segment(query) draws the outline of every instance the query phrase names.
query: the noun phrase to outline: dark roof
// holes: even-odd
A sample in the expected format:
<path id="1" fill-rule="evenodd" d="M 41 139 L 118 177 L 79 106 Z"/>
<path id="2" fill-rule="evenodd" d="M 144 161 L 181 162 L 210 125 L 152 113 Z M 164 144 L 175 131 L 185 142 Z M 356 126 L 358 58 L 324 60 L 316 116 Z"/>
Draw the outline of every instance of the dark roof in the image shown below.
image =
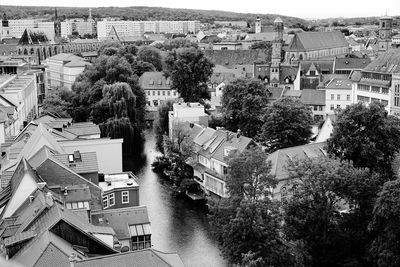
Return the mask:
<path id="1" fill-rule="evenodd" d="M 18 45 L 31 45 L 46 44 L 50 41 L 49 40 L 45 33 L 39 30 L 27 29 L 25 29 L 18 43 Z"/>
<path id="2" fill-rule="evenodd" d="M 168 77 L 168 79 L 164 76 L 163 72 L 144 72 L 140 78 L 139 79 L 139 83 L 141 87 L 145 90 L 151 90 L 149 89 L 160 90 L 171 90 L 171 81 Z"/>
<path id="3" fill-rule="evenodd" d="M 399 73 L 400 71 L 400 48 L 396 48 L 398 49 L 391 49 L 387 51 L 369 64 L 369 65 L 364 68 L 364 71 L 378 72 L 387 73 Z"/>
<path id="4" fill-rule="evenodd" d="M 91 122 L 84 122 L 80 123 L 75 123 L 70 126 L 71 127 L 65 128 L 62 130 L 73 134 L 79 137 L 81 136 L 92 135 L 100 135 L 100 130 L 99 126 Z"/>
<path id="5" fill-rule="evenodd" d="M 367 65 L 371 63 L 371 59 L 369 58 L 336 58 L 335 61 L 335 71 L 339 69 L 342 70 L 346 69 L 347 70 L 359 70 L 364 69 Z"/>
<path id="6" fill-rule="evenodd" d="M 167 253 L 163 252 L 153 249 L 143 249 L 145 250 L 134 251 L 99 257 L 86 259 L 75 263 L 75 267 L 107 267 L 111 266 L 116 267 L 183 267 L 185 266 L 177 253 Z"/>
<path id="7" fill-rule="evenodd" d="M 80 152 L 81 158 L 81 160 L 76 160 L 72 163 L 69 162 L 68 158 L 69 154 L 55 154 L 53 155 L 56 159 L 67 167 L 79 174 L 84 173 L 89 173 L 98 172 L 98 164 L 96 152 Z"/>
<path id="8" fill-rule="evenodd" d="M 205 50 L 205 56 L 209 59 L 216 65 L 231 66 L 241 64 L 252 64 L 256 62 L 264 63 L 270 61 L 270 56 L 267 51 L 263 50 Z"/>
<path id="9" fill-rule="evenodd" d="M 96 226 L 108 226 L 113 228 L 115 232 L 118 239 L 128 239 L 131 237 L 129 227 L 130 225 L 145 224 L 149 224 L 150 222 L 146 206 L 137 206 L 133 207 L 114 209 L 109 209 L 95 212 L 97 211 L 92 212 L 92 224 Z"/>
<path id="10" fill-rule="evenodd" d="M 323 49 L 331 48 L 350 47 L 344 36 L 341 32 L 333 31 L 331 32 L 301 32 L 295 33 L 295 35 L 287 50 L 288 52 L 320 50 Z"/>
<path id="11" fill-rule="evenodd" d="M 325 90 L 305 89 L 303 89 L 302 92 L 300 99 L 300 101 L 306 105 L 325 105 Z"/>
<path id="12" fill-rule="evenodd" d="M 303 60 L 305 61 L 301 61 L 300 66 L 301 66 L 301 70 L 303 73 L 303 75 L 309 70 L 312 65 L 317 69 L 317 71 L 321 73 L 322 71 L 326 72 L 333 73 L 334 65 L 334 61 L 332 60 Z"/>

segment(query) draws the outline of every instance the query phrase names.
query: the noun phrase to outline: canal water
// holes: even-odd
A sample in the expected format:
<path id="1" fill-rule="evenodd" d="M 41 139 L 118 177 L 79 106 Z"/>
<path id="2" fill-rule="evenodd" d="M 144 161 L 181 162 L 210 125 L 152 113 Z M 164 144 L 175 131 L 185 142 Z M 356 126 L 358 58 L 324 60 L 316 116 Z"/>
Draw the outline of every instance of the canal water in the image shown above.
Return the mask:
<path id="1" fill-rule="evenodd" d="M 157 174 L 152 171 L 151 166 L 152 161 L 159 153 L 155 148 L 155 136 L 153 131 L 149 130 L 146 133 L 146 140 L 144 151 L 146 157 L 134 172 L 139 179 L 140 189 L 140 203 L 147 206 L 151 222 L 152 238 L 152 248 L 167 252 L 177 252 L 182 259 L 186 267 L 223 267 L 228 266 L 226 260 L 222 257 L 216 241 L 210 233 L 205 211 L 202 207 L 190 202 L 190 201 L 172 196 L 169 188 L 170 184 Z"/>

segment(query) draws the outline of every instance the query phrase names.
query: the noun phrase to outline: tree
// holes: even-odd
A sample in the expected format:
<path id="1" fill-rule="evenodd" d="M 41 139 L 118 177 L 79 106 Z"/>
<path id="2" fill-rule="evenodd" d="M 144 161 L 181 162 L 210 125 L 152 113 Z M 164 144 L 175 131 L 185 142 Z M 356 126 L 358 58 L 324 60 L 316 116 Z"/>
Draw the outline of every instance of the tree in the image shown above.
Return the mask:
<path id="1" fill-rule="evenodd" d="M 198 47 L 197 43 L 193 42 L 186 38 L 173 38 L 175 39 L 167 40 L 165 41 L 161 47 L 165 50 L 167 51 L 171 51 L 175 49 L 182 48 L 186 48 L 193 47 L 197 49 Z"/>
<path id="2" fill-rule="evenodd" d="M 381 173 L 383 179 L 392 179 L 393 173 L 391 163 L 394 158 L 395 154 L 400 148 L 400 119 L 389 115 L 382 104 L 374 102 L 367 106 L 362 103 L 353 104 L 338 114 L 337 120 L 334 125 L 333 133 L 330 139 L 328 139 L 328 153 L 345 160 L 351 160 L 355 167 L 367 167 L 373 172 Z"/>
<path id="3" fill-rule="evenodd" d="M 150 46 L 144 46 L 139 49 L 137 57 L 138 60 L 150 63 L 154 66 L 157 71 L 162 71 L 163 68 L 162 63 L 162 58 L 160 52 L 157 48 Z"/>
<path id="4" fill-rule="evenodd" d="M 163 153 L 163 135 L 168 135 L 169 131 L 168 120 L 169 122 L 169 111 L 173 111 L 173 105 L 174 101 L 170 100 L 162 103 L 158 108 L 158 115 L 155 122 L 156 142 L 156 146 L 159 151 Z"/>
<path id="5" fill-rule="evenodd" d="M 298 100 L 291 98 L 283 98 L 276 101 L 265 109 L 264 123 L 262 127 L 262 131 L 260 138 L 268 147 L 270 151 L 274 151 L 278 149 L 295 146 L 306 144 L 308 143 L 312 134 L 311 127 L 313 122 L 311 109 Z"/>
<path id="6" fill-rule="evenodd" d="M 239 128 L 245 136 L 252 138 L 259 134 L 263 123 L 263 118 L 264 110 L 269 101 L 269 95 L 263 83 L 259 81 L 255 81 L 248 79 L 237 79 L 226 85 L 223 91 L 222 102 L 222 109 L 223 117 L 227 129 L 231 131 L 237 131 Z"/>
<path id="7" fill-rule="evenodd" d="M 179 48 L 169 53 L 165 61 L 166 65 L 166 75 L 171 77 L 172 84 L 171 89 L 176 89 L 185 102 L 197 102 L 203 99 L 210 99 L 207 83 L 212 73 L 212 69 L 214 65 L 211 61 L 206 58 L 201 50 L 193 48 Z"/>
<path id="8" fill-rule="evenodd" d="M 291 265 L 291 257 L 286 246 L 282 241 L 279 234 L 281 218 L 277 203 L 273 202 L 269 197 L 271 193 L 270 189 L 276 185 L 276 181 L 272 175 L 270 175 L 271 166 L 267 159 L 267 155 L 260 148 L 256 147 L 241 152 L 230 155 L 228 176 L 226 180 L 229 196 L 227 199 L 222 199 L 219 203 L 211 202 L 210 220 L 214 230 L 215 235 L 219 241 L 225 256 L 229 259 L 231 263 L 239 264 L 251 262 L 260 266 L 286 266 Z M 251 259 L 248 257 L 251 253 Z"/>
<path id="9" fill-rule="evenodd" d="M 366 266 L 364 258 L 368 239 L 367 226 L 369 221 L 361 215 L 361 205 L 369 186 L 369 182 L 374 183 L 376 177 L 370 174 L 369 169 L 357 169 L 349 162 L 325 158 L 320 158 L 290 161 L 288 168 L 291 182 L 289 192 L 291 193 L 284 206 L 285 235 L 288 241 L 303 245 L 299 254 L 303 254 L 305 264 L 311 266 Z"/>
<path id="10" fill-rule="evenodd" d="M 258 41 L 260 42 L 253 43 L 250 47 L 250 49 L 262 49 L 271 50 L 272 48 L 272 43 L 269 41 Z"/>
<path id="11" fill-rule="evenodd" d="M 71 116 L 70 115 L 72 107 L 71 99 L 73 95 L 73 92 L 63 88 L 56 88 L 52 90 L 51 90 L 46 96 L 43 102 L 42 110 L 42 114 L 50 113 L 55 114 L 63 118 L 67 118 Z"/>
<path id="12" fill-rule="evenodd" d="M 376 234 L 376 236 L 372 243 L 370 250 L 373 262 L 377 266 L 400 266 L 400 246 L 399 242 L 400 238 L 400 231 L 399 227 L 400 223 L 400 179 L 386 182 L 376 202 L 373 212 L 373 220 L 371 224 L 371 228 Z"/>

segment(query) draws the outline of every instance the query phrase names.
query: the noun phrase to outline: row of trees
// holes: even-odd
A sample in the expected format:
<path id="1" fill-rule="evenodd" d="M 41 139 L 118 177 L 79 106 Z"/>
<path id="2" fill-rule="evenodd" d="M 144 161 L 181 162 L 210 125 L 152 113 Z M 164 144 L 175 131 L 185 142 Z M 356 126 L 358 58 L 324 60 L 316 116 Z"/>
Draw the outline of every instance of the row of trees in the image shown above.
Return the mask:
<path id="1" fill-rule="evenodd" d="M 391 165 L 400 148 L 400 120 L 387 114 L 383 106 L 378 103 L 372 103 L 368 107 L 360 103 L 352 105 L 339 114 L 334 127 L 334 132 L 327 145 L 328 157 L 287 161 L 291 188 L 288 196 L 282 203 L 271 200 L 271 188 L 275 187 L 278 181 L 270 175 L 271 166 L 266 153 L 257 147 L 233 156 L 229 162 L 230 167 L 227 182 L 230 197 L 212 205 L 210 219 L 217 238 L 221 245 L 224 255 L 234 264 L 241 266 L 398 266 L 400 262 L 400 248 L 398 244 L 400 233 L 398 226 L 399 220 L 400 182 Z"/>

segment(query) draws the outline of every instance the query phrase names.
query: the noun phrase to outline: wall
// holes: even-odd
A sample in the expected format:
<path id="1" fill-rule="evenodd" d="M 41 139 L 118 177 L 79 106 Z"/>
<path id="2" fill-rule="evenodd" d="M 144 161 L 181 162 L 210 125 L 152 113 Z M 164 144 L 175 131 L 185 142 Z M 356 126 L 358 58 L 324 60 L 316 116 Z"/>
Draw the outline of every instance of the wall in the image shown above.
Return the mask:
<path id="1" fill-rule="evenodd" d="M 131 207 L 135 206 L 139 206 L 139 189 L 138 187 L 136 188 L 123 188 L 109 191 L 103 194 L 103 197 L 108 196 L 113 193 L 114 193 L 114 200 L 115 204 L 112 206 L 104 209 L 115 209 Z M 122 192 L 124 191 L 128 191 L 129 193 L 129 203 L 122 204 Z"/>
<path id="2" fill-rule="evenodd" d="M 97 156 L 99 169 L 99 173 L 118 173 L 123 171 L 122 166 L 122 147 L 123 139 L 113 139 L 101 138 L 99 139 L 94 139 L 75 141 L 60 141 L 59 143 L 66 153 L 72 153 L 77 150 L 81 152 L 96 152 Z"/>

